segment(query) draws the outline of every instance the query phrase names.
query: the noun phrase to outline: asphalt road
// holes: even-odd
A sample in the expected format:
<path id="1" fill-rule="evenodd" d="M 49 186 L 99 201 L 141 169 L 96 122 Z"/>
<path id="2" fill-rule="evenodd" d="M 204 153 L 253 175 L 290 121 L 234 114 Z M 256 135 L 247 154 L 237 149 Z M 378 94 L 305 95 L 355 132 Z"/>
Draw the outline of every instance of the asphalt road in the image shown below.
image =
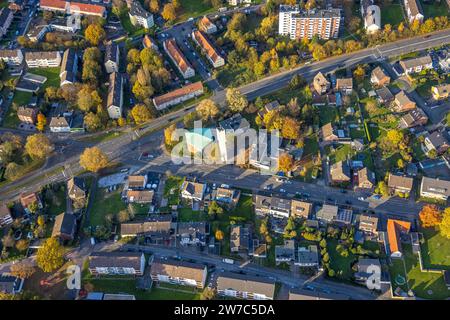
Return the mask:
<path id="1" fill-rule="evenodd" d="M 439 46 L 450 43 L 450 29 L 434 33 L 425 38 L 423 36 L 402 40 L 373 48 L 369 48 L 353 53 L 334 57 L 277 74 L 239 88 L 250 100 L 275 92 L 286 86 L 294 74 L 299 74 L 309 80 L 318 72 L 329 72 L 337 68 L 349 67 L 354 64 L 371 62 L 388 57 L 398 56 L 410 52 Z M 5 200 L 16 196 L 22 192 L 36 189 L 49 182 L 66 180 L 70 174 L 75 173 L 81 170 L 78 163 L 80 154 L 84 148 L 80 145 L 72 149 L 70 156 L 53 155 L 49 160 L 50 165 L 41 170 L 0 188 L 0 200 Z M 117 138 L 96 145 L 109 155 L 110 159 L 115 159 L 121 154 L 130 152 L 136 145 L 132 143 L 135 139 L 140 139 L 142 135 L 167 125 L 175 120 L 183 117 L 194 110 L 196 103 L 163 116 L 145 126 L 133 131 L 129 128 L 129 131 Z M 225 102 L 225 90 L 215 91 L 211 99 L 223 106 Z M 64 172 L 54 170 L 65 166 Z M 67 147 L 66 152 L 71 149 Z"/>

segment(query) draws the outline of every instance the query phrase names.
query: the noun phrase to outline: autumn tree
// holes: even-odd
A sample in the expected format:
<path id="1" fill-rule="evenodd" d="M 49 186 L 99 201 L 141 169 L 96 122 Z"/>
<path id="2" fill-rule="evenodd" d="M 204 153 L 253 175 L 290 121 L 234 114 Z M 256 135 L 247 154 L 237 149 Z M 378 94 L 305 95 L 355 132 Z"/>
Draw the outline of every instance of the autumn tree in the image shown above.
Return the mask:
<path id="1" fill-rule="evenodd" d="M 354 76 L 356 81 L 358 82 L 362 82 L 364 80 L 365 74 L 365 70 L 363 66 L 359 64 L 353 73 Z"/>
<path id="2" fill-rule="evenodd" d="M 87 131 L 91 132 L 96 131 L 102 128 L 103 126 L 101 119 L 98 115 L 92 112 L 90 112 L 84 116 L 84 123 L 86 127 Z"/>
<path id="3" fill-rule="evenodd" d="M 49 155 L 53 151 L 54 147 L 48 137 L 41 133 L 35 134 L 27 137 L 25 148 L 26 152 L 33 158 L 37 158 L 42 159 Z"/>
<path id="4" fill-rule="evenodd" d="M 283 126 L 281 129 L 281 136 L 287 139 L 298 139 L 299 137 L 299 132 L 300 126 L 297 120 L 293 118 L 289 117 L 285 117 L 283 122 Z"/>
<path id="5" fill-rule="evenodd" d="M 18 251 L 24 251 L 28 249 L 29 242 L 28 241 L 24 239 L 21 239 L 16 242 L 15 246 Z"/>
<path id="6" fill-rule="evenodd" d="M 208 209 L 208 213 L 211 218 L 216 218 L 218 214 L 219 215 L 223 214 L 224 210 L 223 209 L 216 201 L 212 201 L 209 206 Z"/>
<path id="7" fill-rule="evenodd" d="M 77 99 L 78 106 L 82 111 L 87 112 L 91 111 L 93 109 L 102 103 L 102 99 L 99 94 L 97 90 L 93 90 L 85 84 L 80 90 L 78 94 L 78 101 Z"/>
<path id="8" fill-rule="evenodd" d="M 149 4 L 149 8 L 150 12 L 154 13 L 158 13 L 160 8 L 160 5 L 159 0 L 150 0 Z"/>
<path id="9" fill-rule="evenodd" d="M 101 169 L 106 167 L 108 164 L 109 160 L 105 153 L 102 151 L 97 147 L 94 147 L 90 148 L 86 148 L 80 157 L 80 165 L 85 169 L 92 172 L 97 172 Z"/>
<path id="10" fill-rule="evenodd" d="M 441 222 L 439 226 L 440 234 L 444 237 L 448 239 L 450 239 L 450 208 L 446 208 L 444 211 Z"/>
<path id="11" fill-rule="evenodd" d="M 238 89 L 234 88 L 228 88 L 226 92 L 226 99 L 229 106 L 230 110 L 237 113 L 237 112 L 241 112 L 248 106 L 248 102 L 247 98 L 243 95 L 241 93 Z"/>
<path id="12" fill-rule="evenodd" d="M 10 271 L 13 276 L 23 279 L 26 279 L 30 277 L 35 273 L 36 269 L 31 263 L 23 262 L 17 262 L 19 263 L 12 264 L 10 268 Z"/>
<path id="13" fill-rule="evenodd" d="M 380 181 L 375 189 L 375 192 L 382 195 L 383 196 L 388 196 L 389 194 L 389 190 L 387 185 L 386 182 L 382 181 Z"/>
<path id="14" fill-rule="evenodd" d="M 172 147 L 173 145 L 176 141 L 174 141 L 172 140 L 172 136 L 176 129 L 176 124 L 173 124 L 168 127 L 164 129 L 164 140 L 166 147 Z"/>
<path id="15" fill-rule="evenodd" d="M 44 131 L 45 127 L 46 123 L 47 125 L 47 120 L 45 116 L 41 113 L 40 112 L 37 116 L 37 122 L 36 126 L 37 130 L 42 131 L 40 132 Z"/>
<path id="16" fill-rule="evenodd" d="M 216 104 L 210 99 L 205 99 L 200 102 L 196 109 L 197 113 L 202 119 L 206 121 L 214 118 L 218 115 L 219 111 L 219 110 Z"/>
<path id="17" fill-rule="evenodd" d="M 434 227 L 440 224 L 442 218 L 442 214 L 438 207 L 435 205 L 425 205 L 419 214 L 419 216 L 422 226 L 426 228 L 430 227 Z"/>
<path id="18" fill-rule="evenodd" d="M 218 229 L 217 229 L 215 233 L 215 239 L 219 241 L 222 241 L 224 238 L 224 232 L 222 230 Z"/>
<path id="19" fill-rule="evenodd" d="M 60 244 L 57 238 L 48 238 L 38 250 L 36 260 L 38 266 L 45 272 L 51 272 L 59 268 L 63 265 L 64 261 L 64 249 Z"/>
<path id="20" fill-rule="evenodd" d="M 172 22 L 176 20 L 177 16 L 176 10 L 175 6 L 171 3 L 167 3 L 164 7 L 161 16 L 167 21 L 168 21 Z"/>
<path id="21" fill-rule="evenodd" d="M 152 114 L 150 108 L 148 107 L 144 104 L 138 104 L 133 107 L 131 111 L 131 115 L 136 124 L 141 124 L 147 122 L 152 119 Z"/>
<path id="22" fill-rule="evenodd" d="M 85 30 L 85 37 L 92 45 L 97 46 L 104 40 L 106 35 L 105 31 L 101 25 L 97 24 L 90 24 Z"/>
<path id="23" fill-rule="evenodd" d="M 294 165 L 294 161 L 292 157 L 292 156 L 287 153 L 283 153 L 279 156 L 278 163 L 278 170 L 283 172 L 286 173 L 290 172 L 293 169 Z"/>

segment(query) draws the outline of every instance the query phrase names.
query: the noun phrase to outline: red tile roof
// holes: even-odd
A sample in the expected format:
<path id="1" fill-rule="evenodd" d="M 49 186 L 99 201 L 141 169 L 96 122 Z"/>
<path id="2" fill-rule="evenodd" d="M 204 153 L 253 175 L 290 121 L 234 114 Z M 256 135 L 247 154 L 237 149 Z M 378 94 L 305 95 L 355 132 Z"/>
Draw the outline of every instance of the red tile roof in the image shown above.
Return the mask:
<path id="1" fill-rule="evenodd" d="M 405 232 L 409 232 L 411 224 L 410 222 L 398 220 L 388 219 L 387 226 L 388 239 L 389 243 L 390 251 L 391 253 L 400 252 L 401 248 L 400 239 L 399 240 L 400 232 L 403 230 L 407 231 Z"/>
<path id="2" fill-rule="evenodd" d="M 200 31 L 197 30 L 193 32 L 195 39 L 204 50 L 211 60 L 215 62 L 220 58 L 220 56 L 207 37 Z"/>
<path id="3" fill-rule="evenodd" d="M 172 91 L 163 95 L 154 98 L 154 101 L 155 105 L 158 105 L 166 103 L 175 99 L 179 97 L 184 96 L 189 94 L 203 89 L 202 81 L 198 81 L 198 82 L 190 84 L 181 88 Z"/>
<path id="4" fill-rule="evenodd" d="M 63 0 L 40 0 L 40 6 L 43 7 L 56 8 L 65 10 L 67 2 Z"/>
<path id="5" fill-rule="evenodd" d="M 173 58 L 180 69 L 184 73 L 186 72 L 188 68 L 192 68 L 190 64 L 184 56 L 178 47 L 176 43 L 175 39 L 170 39 L 165 41 L 165 45 L 171 57 Z"/>
<path id="6" fill-rule="evenodd" d="M 72 2 L 70 5 L 70 9 L 71 13 L 73 11 L 83 13 L 93 14 L 102 16 L 106 10 L 104 6 L 91 4 L 82 3 L 76 2 Z"/>

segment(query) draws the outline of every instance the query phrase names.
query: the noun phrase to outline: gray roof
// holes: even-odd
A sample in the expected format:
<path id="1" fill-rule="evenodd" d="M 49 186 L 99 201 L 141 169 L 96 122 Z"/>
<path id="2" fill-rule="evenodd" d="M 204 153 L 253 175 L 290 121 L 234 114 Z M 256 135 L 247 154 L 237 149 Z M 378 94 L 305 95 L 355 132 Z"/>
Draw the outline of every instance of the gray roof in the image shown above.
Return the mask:
<path id="1" fill-rule="evenodd" d="M 172 219 L 171 215 L 156 215 L 152 216 L 144 221 L 138 221 L 123 223 L 121 225 L 121 234 L 124 235 L 150 235 L 148 236 L 157 235 L 169 235 L 172 227 Z"/>
<path id="2" fill-rule="evenodd" d="M 118 52 L 119 48 L 117 44 L 113 43 L 109 43 L 111 44 L 106 45 L 105 52 L 105 62 L 110 61 L 112 61 L 118 64 L 120 62 L 117 60 L 118 56 Z"/>
<path id="3" fill-rule="evenodd" d="M 323 220 L 329 221 L 333 221 L 337 216 L 338 212 L 338 207 L 333 205 L 324 204 L 322 208 L 317 214 L 317 218 Z"/>
<path id="4" fill-rule="evenodd" d="M 126 267 L 133 268 L 136 270 L 140 270 L 141 266 L 141 257 L 144 253 L 126 252 L 93 252 L 89 257 L 89 268 L 96 268 L 119 267 Z"/>
<path id="5" fill-rule="evenodd" d="M 437 195 L 441 195 L 446 197 L 450 197 L 450 181 L 438 179 L 431 178 L 427 177 L 423 177 L 422 179 L 421 186 L 421 192 L 433 193 Z"/>
<path id="6" fill-rule="evenodd" d="M 70 48 L 64 51 L 61 67 L 60 72 L 61 73 L 63 73 L 65 71 L 69 72 L 73 72 L 76 68 L 75 64 L 74 66 L 76 59 L 76 51 L 72 48 Z"/>
<path id="7" fill-rule="evenodd" d="M 298 262 L 302 264 L 309 264 L 313 263 L 317 264 L 319 263 L 319 259 L 318 248 L 316 245 L 311 245 L 308 247 L 299 247 L 298 250 Z"/>
<path id="8" fill-rule="evenodd" d="M 218 277 L 217 282 L 217 289 L 220 290 L 232 289 L 237 291 L 244 292 L 262 294 L 270 298 L 274 298 L 275 288 L 275 281 L 269 280 L 266 278 L 247 275 L 238 274 L 229 272 L 224 272 Z"/>
<path id="9" fill-rule="evenodd" d="M 53 60 L 58 58 L 59 52 L 57 51 L 37 51 L 33 52 L 26 52 L 25 55 L 25 59 L 26 61 L 43 60 L 47 59 L 48 60 Z"/>
<path id="10" fill-rule="evenodd" d="M 230 238 L 230 244 L 231 248 L 236 248 L 240 250 L 246 250 L 249 248 L 250 242 L 250 231 L 248 227 L 246 227 L 238 225 L 235 225 L 231 227 Z"/>
<path id="11" fill-rule="evenodd" d="M 203 240 L 207 233 L 207 226 L 206 222 L 181 222 L 177 223 L 177 225 L 178 229 L 177 234 L 184 237 L 188 236 L 192 238 L 193 239 L 197 238 Z"/>
<path id="12" fill-rule="evenodd" d="M 152 262 L 151 269 L 151 275 L 164 275 L 168 276 L 172 278 L 180 278 L 196 280 L 198 282 L 203 282 L 205 278 L 206 266 L 202 264 L 176 260 L 164 260 L 156 259 Z"/>
<path id="13" fill-rule="evenodd" d="M 381 88 L 376 90 L 377 95 L 384 101 L 390 101 L 394 100 L 394 96 L 389 89 L 390 88 L 384 87 Z"/>
<path id="14" fill-rule="evenodd" d="M 431 59 L 430 55 L 426 55 L 426 56 L 415 58 L 404 60 L 400 61 L 400 65 L 405 69 L 413 68 L 426 65 L 432 63 L 432 59 Z"/>
<path id="15" fill-rule="evenodd" d="M 8 17 L 12 12 L 10 9 L 5 7 L 0 12 L 0 25 L 2 25 L 2 26 L 6 24 L 6 19 L 7 21 Z"/>
<path id="16" fill-rule="evenodd" d="M 120 103 L 122 91 L 122 80 L 123 82 L 122 76 L 118 73 L 114 72 L 110 74 L 107 101 L 107 107 L 114 106 L 120 106 Z"/>
<path id="17" fill-rule="evenodd" d="M 295 241 L 293 240 L 285 240 L 284 244 L 282 245 L 276 245 L 275 248 L 275 256 L 276 260 L 279 259 L 289 259 L 294 260 L 295 258 Z"/>
<path id="18" fill-rule="evenodd" d="M 289 292 L 289 300 L 349 300 L 349 297 L 345 295 L 341 294 L 331 293 L 325 293 L 321 291 L 315 291 L 297 288 L 295 289 L 291 289 Z"/>
<path id="19" fill-rule="evenodd" d="M 19 278 L 13 276 L 5 275 L 0 275 L 0 292 L 10 294 L 12 294 L 19 289 L 20 283 L 21 282 Z"/>
<path id="20" fill-rule="evenodd" d="M 246 119 L 241 116 L 242 115 L 238 113 L 229 118 L 219 122 L 218 128 L 224 130 L 235 130 L 235 131 L 239 129 L 244 130 L 250 129 L 250 125 Z"/>
<path id="21" fill-rule="evenodd" d="M 341 10 L 339 9 L 332 9 L 320 10 L 314 9 L 316 10 L 308 10 L 310 11 L 305 10 L 298 13 L 293 14 L 293 17 L 306 18 L 312 19 L 317 18 L 333 18 L 340 17 L 341 15 Z"/>
<path id="22" fill-rule="evenodd" d="M 350 209 L 340 209 L 339 208 L 338 213 L 335 219 L 336 222 L 340 222 L 344 223 L 349 224 L 352 222 L 352 215 L 353 217 L 352 210 Z"/>
<path id="23" fill-rule="evenodd" d="M 52 233 L 52 237 L 63 235 L 68 235 L 72 237 L 74 236 L 76 225 L 76 219 L 75 215 L 68 213 L 62 213 L 55 218 L 55 221 Z"/>
<path id="24" fill-rule="evenodd" d="M 79 198 L 83 197 L 87 194 L 85 193 L 86 189 L 84 179 L 78 177 L 74 177 L 68 181 L 68 193 L 69 197 Z"/>
<path id="25" fill-rule="evenodd" d="M 66 118 L 67 117 L 60 116 L 58 117 L 52 117 L 49 126 L 52 127 L 70 127 L 68 122 Z"/>
<path id="26" fill-rule="evenodd" d="M 133 16 L 139 16 L 146 19 L 151 16 L 151 14 L 143 8 L 139 0 L 133 0 L 135 1 L 131 1 L 129 13 Z"/>
<path id="27" fill-rule="evenodd" d="M 375 231 L 377 230 L 378 222 L 378 217 L 374 215 L 365 214 L 361 214 L 359 218 L 359 228 L 361 228 L 362 227 L 367 229 L 370 228 Z"/>
<path id="28" fill-rule="evenodd" d="M 441 147 L 441 146 L 449 143 L 447 138 L 441 133 L 437 131 L 434 132 L 430 134 L 426 137 L 435 148 L 437 148 Z"/>

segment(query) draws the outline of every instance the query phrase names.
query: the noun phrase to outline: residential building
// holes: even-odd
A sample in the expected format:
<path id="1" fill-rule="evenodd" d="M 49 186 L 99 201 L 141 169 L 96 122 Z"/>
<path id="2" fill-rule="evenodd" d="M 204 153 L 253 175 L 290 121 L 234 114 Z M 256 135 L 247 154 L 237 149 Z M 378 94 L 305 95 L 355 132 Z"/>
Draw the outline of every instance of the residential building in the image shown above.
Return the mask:
<path id="1" fill-rule="evenodd" d="M 107 101 L 107 106 L 108 114 L 111 119 L 118 119 L 122 116 L 123 100 L 123 79 L 122 75 L 116 72 L 112 72 L 109 77 L 109 83 Z"/>
<path id="2" fill-rule="evenodd" d="M 248 252 L 250 246 L 251 236 L 251 231 L 249 226 L 233 225 L 231 226 L 230 235 L 230 251 L 233 252 Z"/>
<path id="3" fill-rule="evenodd" d="M 409 23 L 411 23 L 415 20 L 417 20 L 421 23 L 423 21 L 424 17 L 421 6 L 419 2 L 419 0 L 403 0 L 404 5 L 407 15 Z"/>
<path id="4" fill-rule="evenodd" d="M 72 14 L 87 15 L 98 16 L 96 17 L 106 18 L 107 14 L 107 11 L 105 7 L 101 5 L 92 4 L 90 3 L 74 2 L 70 2 L 69 8 L 69 12 L 68 13 Z"/>
<path id="5" fill-rule="evenodd" d="M 365 28 L 367 33 L 370 34 L 377 32 L 381 29 L 381 14 L 380 7 L 374 4 L 374 0 L 361 0 L 361 7 L 360 9 L 364 23 Z"/>
<path id="6" fill-rule="evenodd" d="M 148 203 L 152 203 L 154 195 L 154 190 L 127 190 L 126 195 L 126 199 L 128 203 L 141 203 L 139 204 Z"/>
<path id="7" fill-rule="evenodd" d="M 220 158 L 223 162 L 227 164 L 234 163 L 235 160 L 237 160 L 238 150 L 246 149 L 251 146 L 246 144 L 245 138 L 247 133 L 250 128 L 250 124 L 241 114 L 237 113 L 231 117 L 219 122 L 218 126 L 216 130 L 216 135 L 219 148 Z M 253 142 L 249 136 L 249 145 Z"/>
<path id="8" fill-rule="evenodd" d="M 105 69 L 108 74 L 115 72 L 119 72 L 120 58 L 120 51 L 118 45 L 112 42 L 105 46 L 105 59 L 104 63 Z"/>
<path id="9" fill-rule="evenodd" d="M 435 199 L 439 200 L 446 201 L 450 195 L 450 181 L 442 180 L 438 178 L 435 179 L 427 177 L 422 177 L 420 188 L 420 196 L 422 197 Z"/>
<path id="10" fill-rule="evenodd" d="M 369 235 L 377 235 L 378 233 L 378 218 L 376 215 L 370 214 L 363 214 L 359 215 L 359 220 L 358 229 Z"/>
<path id="11" fill-rule="evenodd" d="M 265 216 L 270 214 L 271 201 L 272 197 L 270 195 L 260 194 L 256 194 L 254 197 L 254 206 L 256 215 Z"/>
<path id="12" fill-rule="evenodd" d="M 363 284 L 366 284 L 368 279 L 373 278 L 375 270 L 380 270 L 380 274 L 379 275 L 381 279 L 381 269 L 382 271 L 381 264 L 379 260 L 380 259 L 373 259 L 361 258 L 358 260 L 357 267 L 357 271 L 355 274 L 355 280 Z M 382 280 L 380 279 L 373 279 L 374 280 Z M 372 269 L 372 268 L 376 268 L 376 269 Z"/>
<path id="13" fill-rule="evenodd" d="M 266 114 L 271 111 L 279 109 L 281 106 L 277 99 L 266 104 L 265 105 L 263 108 L 258 111 L 258 116 L 262 119 L 264 118 L 265 114 Z"/>
<path id="14" fill-rule="evenodd" d="M 68 2 L 64 0 L 40 0 L 40 7 L 39 5 L 40 10 L 58 12 L 63 13 L 67 13 L 68 9 L 69 2 Z"/>
<path id="15" fill-rule="evenodd" d="M 279 20 L 279 35 L 290 36 L 291 39 L 300 39 L 307 38 L 312 39 L 315 35 L 322 39 L 338 38 L 339 34 L 341 22 L 341 10 L 337 9 L 330 9 L 324 10 L 316 9 L 307 11 L 305 10 L 301 10 L 299 6 L 284 5 L 280 5 Z"/>
<path id="16" fill-rule="evenodd" d="M 336 218 L 338 213 L 338 207 L 333 205 L 324 204 L 322 208 L 318 211 L 316 216 L 318 220 L 324 223 L 329 223 L 333 222 Z"/>
<path id="17" fill-rule="evenodd" d="M 108 252 L 102 251 L 100 252 L 92 252 L 88 258 L 90 273 L 94 275 L 130 275 L 141 276 L 144 274 L 145 264 L 145 258 L 144 253 L 126 252 Z"/>
<path id="18" fill-rule="evenodd" d="M 143 45 L 145 48 L 149 48 L 155 50 L 157 52 L 159 52 L 159 48 L 155 40 L 150 37 L 149 35 L 145 35 L 142 41 Z"/>
<path id="19" fill-rule="evenodd" d="M 217 50 L 212 44 L 210 40 L 206 37 L 204 33 L 198 30 L 196 30 L 192 32 L 192 38 L 195 43 L 201 48 L 201 50 L 205 55 L 208 60 L 213 66 L 214 68 L 218 68 L 226 64 L 224 59 Z"/>
<path id="20" fill-rule="evenodd" d="M 9 2 L 8 8 L 13 11 L 17 12 L 23 10 L 24 8 L 24 0 L 11 0 L 7 1 Z"/>
<path id="21" fill-rule="evenodd" d="M 302 267 L 319 267 L 319 254 L 317 245 L 311 245 L 307 247 L 298 247 L 297 258 L 295 265 Z"/>
<path id="22" fill-rule="evenodd" d="M 378 98 L 376 99 L 382 104 L 390 105 L 389 104 L 395 99 L 393 94 L 391 92 L 388 87 L 382 87 L 378 89 L 377 88 L 376 93 Z"/>
<path id="23" fill-rule="evenodd" d="M 353 89 L 353 79 L 351 78 L 338 78 L 336 82 L 336 90 L 343 93 L 343 94 L 348 95 L 352 93 Z"/>
<path id="24" fill-rule="evenodd" d="M 290 216 L 291 204 L 291 200 L 272 196 L 271 198 L 271 202 L 269 214 L 274 217 L 279 218 L 287 218 Z"/>
<path id="25" fill-rule="evenodd" d="M 12 276 L 8 274 L 1 274 L 0 277 L 0 293 L 8 294 L 13 295 L 20 293 L 22 291 L 24 280 L 14 276 Z"/>
<path id="26" fill-rule="evenodd" d="M 447 151 L 447 150 L 450 146 L 450 144 L 446 135 L 444 132 L 435 131 L 434 133 L 428 134 L 425 135 L 424 144 L 429 153 L 431 150 L 435 150 L 437 154 L 438 155 L 439 155 Z"/>
<path id="27" fill-rule="evenodd" d="M 217 280 L 217 292 L 219 295 L 242 299 L 265 300 L 273 300 L 275 293 L 275 281 L 263 277 L 259 277 L 228 272 L 225 272 L 220 274 Z"/>
<path id="28" fill-rule="evenodd" d="M 206 238 L 209 233 L 208 226 L 206 222 L 177 222 L 177 235 L 179 239 L 181 245 L 189 245 L 206 246 Z"/>
<path id="29" fill-rule="evenodd" d="M 20 106 L 17 111 L 17 115 L 20 121 L 26 123 L 33 124 L 36 122 L 37 112 L 37 110 L 39 109 L 21 106 Z"/>
<path id="30" fill-rule="evenodd" d="M 70 122 L 68 117 L 60 116 L 56 116 L 58 117 L 52 117 L 50 121 L 49 126 L 51 132 L 60 133 L 66 133 L 71 131 Z"/>
<path id="31" fill-rule="evenodd" d="M 289 294 L 289 300 L 349 300 L 349 296 L 344 294 L 340 294 L 334 293 L 315 290 L 309 290 L 300 288 L 296 288 L 294 289 L 290 289 Z"/>
<path id="32" fill-rule="evenodd" d="M 450 91 L 450 84 L 442 84 L 440 85 L 432 86 L 431 89 L 432 95 L 435 100 L 438 100 L 449 99 Z"/>
<path id="33" fill-rule="evenodd" d="M 129 1 L 127 2 L 129 7 L 129 12 L 128 12 L 130 20 L 133 26 L 141 26 L 144 28 L 149 29 L 153 27 L 154 26 L 154 22 L 153 15 L 144 9 L 141 4 L 139 0 L 135 0 L 133 1 Z"/>
<path id="34" fill-rule="evenodd" d="M 131 175 L 129 176 L 128 177 L 128 189 L 137 190 L 144 190 L 147 184 L 147 175 Z"/>
<path id="35" fill-rule="evenodd" d="M 340 161 L 336 163 L 335 163 L 330 166 L 330 174 L 331 182 L 339 184 L 340 183 L 347 183 L 351 181 L 350 168 L 347 161 Z"/>
<path id="36" fill-rule="evenodd" d="M 86 186 L 85 181 L 83 178 L 77 177 L 73 177 L 67 181 L 67 192 L 68 196 L 71 200 L 76 201 L 86 199 L 87 195 L 87 190 Z"/>
<path id="37" fill-rule="evenodd" d="M 7 34 L 9 28 L 13 19 L 13 11 L 6 7 L 4 7 L 4 8 L 0 10 L 0 39 Z"/>
<path id="38" fill-rule="evenodd" d="M 322 141 L 332 142 L 334 141 L 338 141 L 339 139 L 338 135 L 335 132 L 331 122 L 330 122 L 321 127 L 320 131 L 320 135 L 322 139 Z"/>
<path id="39" fill-rule="evenodd" d="M 404 235 L 408 235 L 411 227 L 411 223 L 407 221 L 388 219 L 387 224 L 387 237 L 388 245 L 386 248 L 391 258 L 402 258 L 401 237 Z"/>
<path id="40" fill-rule="evenodd" d="M 189 62 L 183 54 L 176 43 L 175 39 L 168 39 L 163 42 L 164 49 L 183 77 L 183 78 L 187 79 L 195 76 L 195 71 Z"/>
<path id="41" fill-rule="evenodd" d="M 365 167 L 361 169 L 357 172 L 357 176 L 358 180 L 356 187 L 360 189 L 369 189 L 369 190 L 373 188 L 375 184 L 375 176 L 374 172 L 371 171 Z"/>
<path id="42" fill-rule="evenodd" d="M 165 109 L 171 106 L 175 105 L 202 95 L 204 92 L 203 83 L 200 81 L 190 84 L 178 89 L 176 89 L 168 93 L 153 98 L 153 103 L 156 109 L 160 111 Z"/>
<path id="43" fill-rule="evenodd" d="M 216 189 L 214 199 L 218 202 L 226 205 L 230 208 L 232 208 L 236 207 L 236 206 L 239 201 L 241 193 L 240 190 L 236 189 L 226 188 L 220 187 Z"/>
<path id="44" fill-rule="evenodd" d="M 55 221 L 52 232 L 52 237 L 56 237 L 63 241 L 70 241 L 74 240 L 76 230 L 77 226 L 77 221 L 75 215 L 68 213 L 61 213 L 55 217 Z"/>
<path id="45" fill-rule="evenodd" d="M 323 72 L 318 72 L 320 73 L 317 73 L 313 80 L 313 86 L 317 93 L 321 95 L 326 93 L 330 88 L 330 83 L 327 79 L 322 73 Z"/>
<path id="46" fill-rule="evenodd" d="M 20 202 L 23 208 L 26 212 L 27 213 L 32 213 L 30 209 L 30 206 L 35 205 L 38 209 L 42 209 L 43 207 L 42 203 L 37 193 L 31 193 L 25 193 L 20 195 Z"/>
<path id="47" fill-rule="evenodd" d="M 6 204 L 2 203 L 0 205 L 0 228 L 1 228 L 10 224 L 13 222 L 13 218 L 12 218 L 10 209 L 9 208 Z"/>
<path id="48" fill-rule="evenodd" d="M 292 199 L 291 202 L 291 215 L 296 218 L 300 218 L 299 217 L 303 218 L 308 219 L 308 218 L 312 211 L 313 204 L 308 202 Z"/>
<path id="49" fill-rule="evenodd" d="M 172 215 L 151 215 L 143 221 L 135 221 L 123 223 L 121 225 L 121 237 L 143 237 L 147 240 L 151 240 L 157 242 L 169 240 L 173 237 L 174 231 L 174 226 L 172 223 Z"/>
<path id="50" fill-rule="evenodd" d="M 394 108 L 396 112 L 406 112 L 412 110 L 416 108 L 416 103 L 410 99 L 406 93 L 403 90 L 401 91 L 395 95 L 395 106 Z"/>
<path id="51" fill-rule="evenodd" d="M 353 220 L 353 213 L 351 209 L 341 208 L 339 209 L 335 219 L 334 220 L 335 223 L 343 225 L 348 225 L 352 224 Z"/>
<path id="52" fill-rule="evenodd" d="M 0 49 L 0 59 L 4 61 L 7 65 L 12 66 L 22 65 L 24 58 L 22 51 L 19 49 L 16 50 Z"/>
<path id="53" fill-rule="evenodd" d="M 404 128 L 412 128 L 418 126 L 424 126 L 428 122 L 428 118 L 424 111 L 420 108 L 416 108 L 405 115 L 403 115 L 400 119 L 399 127 L 403 129 Z"/>
<path id="54" fill-rule="evenodd" d="M 205 285 L 207 276 L 207 267 L 202 264 L 192 263 L 184 261 L 172 260 L 163 260 L 155 259 L 151 264 L 151 269 L 150 273 L 151 277 L 154 282 L 161 282 L 180 285 L 196 287 L 200 289 L 203 289 Z"/>
<path id="55" fill-rule="evenodd" d="M 62 18 L 55 18 L 50 21 L 48 25 L 51 31 L 55 31 L 66 32 L 76 33 L 81 27 L 79 24 L 75 23 L 67 23 L 66 19 Z"/>
<path id="56" fill-rule="evenodd" d="M 295 260 L 295 241 L 293 240 L 285 240 L 283 245 L 276 245 L 275 248 L 275 260 L 277 264 L 284 262 L 290 262 Z"/>
<path id="57" fill-rule="evenodd" d="M 237 6 L 243 4 L 251 4 L 252 2 L 252 0 L 228 0 L 228 4 L 232 6 Z"/>
<path id="58" fill-rule="evenodd" d="M 183 199 L 187 199 L 193 201 L 202 201 L 205 194 L 206 188 L 206 184 L 192 181 L 184 181 L 181 187 L 181 196 Z"/>
<path id="59" fill-rule="evenodd" d="M 212 34 L 217 32 L 217 27 L 207 16 L 203 16 L 201 20 L 200 18 L 199 25 L 199 29 L 205 33 L 208 34 Z"/>
<path id="60" fill-rule="evenodd" d="M 60 72 L 60 85 L 61 87 L 67 84 L 72 84 L 76 82 L 77 73 L 78 69 L 78 55 L 73 48 L 69 48 L 64 51 Z"/>
<path id="61" fill-rule="evenodd" d="M 370 80 L 373 85 L 380 86 L 384 86 L 390 83 L 391 78 L 390 77 L 384 70 L 382 67 L 378 66 L 372 71 Z"/>
<path id="62" fill-rule="evenodd" d="M 25 60 L 29 68 L 38 68 L 55 67 L 59 67 L 61 63 L 61 55 L 59 51 L 50 51 L 46 52 L 43 51 L 39 52 L 25 52 Z"/>
<path id="63" fill-rule="evenodd" d="M 404 176 L 396 175 L 390 173 L 388 179 L 388 187 L 391 193 L 399 193 L 408 194 L 411 192 L 413 185 L 413 178 Z"/>
<path id="64" fill-rule="evenodd" d="M 433 67 L 432 60 L 429 54 L 424 56 L 400 61 L 400 65 L 403 69 L 406 74 L 409 74 L 418 73 L 425 69 L 432 69 Z"/>

